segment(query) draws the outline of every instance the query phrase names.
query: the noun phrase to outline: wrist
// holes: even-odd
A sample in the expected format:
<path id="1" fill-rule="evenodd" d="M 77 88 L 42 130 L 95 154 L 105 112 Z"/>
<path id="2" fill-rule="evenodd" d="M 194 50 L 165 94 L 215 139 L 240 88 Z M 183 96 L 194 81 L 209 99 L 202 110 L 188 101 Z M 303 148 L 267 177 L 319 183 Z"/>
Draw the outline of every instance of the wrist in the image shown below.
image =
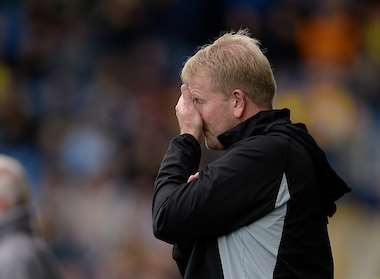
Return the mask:
<path id="1" fill-rule="evenodd" d="M 182 135 L 187 134 L 192 136 L 198 143 L 201 143 L 202 139 L 202 137 L 201 133 L 193 131 L 184 130 L 179 133 Z"/>

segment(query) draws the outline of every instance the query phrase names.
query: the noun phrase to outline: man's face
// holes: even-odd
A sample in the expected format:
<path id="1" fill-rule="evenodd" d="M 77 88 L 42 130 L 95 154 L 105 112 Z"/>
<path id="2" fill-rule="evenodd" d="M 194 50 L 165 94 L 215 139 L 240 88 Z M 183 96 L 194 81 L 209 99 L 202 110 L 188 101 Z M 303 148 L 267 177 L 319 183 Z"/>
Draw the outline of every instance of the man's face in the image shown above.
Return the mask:
<path id="1" fill-rule="evenodd" d="M 222 145 L 216 137 L 234 126 L 238 123 L 233 114 L 233 101 L 231 96 L 229 97 L 215 89 L 211 82 L 210 77 L 204 72 L 200 71 L 189 80 L 188 87 L 192 96 L 193 102 L 196 108 L 199 112 L 203 121 L 203 131 L 205 138 L 206 147 L 210 149 L 223 149 Z"/>

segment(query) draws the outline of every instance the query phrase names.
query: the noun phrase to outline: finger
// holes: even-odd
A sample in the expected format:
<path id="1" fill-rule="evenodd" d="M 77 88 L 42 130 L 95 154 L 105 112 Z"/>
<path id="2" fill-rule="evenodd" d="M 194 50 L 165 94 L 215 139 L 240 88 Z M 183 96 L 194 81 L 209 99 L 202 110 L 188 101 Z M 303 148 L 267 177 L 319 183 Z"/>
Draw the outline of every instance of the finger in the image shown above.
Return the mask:
<path id="1" fill-rule="evenodd" d="M 193 175 L 195 178 L 196 179 L 200 178 L 199 177 L 199 172 L 198 172 Z"/>
<path id="2" fill-rule="evenodd" d="M 189 183 L 197 179 L 195 177 L 194 175 L 191 175 L 188 179 L 187 183 Z"/>
<path id="3" fill-rule="evenodd" d="M 189 182 L 193 181 L 193 175 L 190 175 L 187 181 L 187 183 L 191 183 Z"/>
<path id="4" fill-rule="evenodd" d="M 190 91 L 187 85 L 186 84 L 182 84 L 181 87 L 181 92 L 183 97 L 185 101 L 190 101 L 192 100 Z"/>
<path id="5" fill-rule="evenodd" d="M 177 102 L 176 106 L 177 106 L 178 108 L 179 104 L 180 106 L 183 101 L 183 95 L 181 94 Z"/>
<path id="6" fill-rule="evenodd" d="M 192 175 L 189 177 L 187 182 L 189 183 L 193 181 L 198 179 L 199 177 L 199 172 L 195 173 L 194 175 Z"/>

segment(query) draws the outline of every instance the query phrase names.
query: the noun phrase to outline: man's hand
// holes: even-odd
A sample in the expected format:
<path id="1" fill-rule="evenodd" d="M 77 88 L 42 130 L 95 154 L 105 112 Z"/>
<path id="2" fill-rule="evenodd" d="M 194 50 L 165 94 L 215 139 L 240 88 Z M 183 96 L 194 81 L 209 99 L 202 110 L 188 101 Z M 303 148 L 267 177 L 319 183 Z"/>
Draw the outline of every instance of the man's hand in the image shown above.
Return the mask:
<path id="1" fill-rule="evenodd" d="M 198 179 L 199 177 L 199 172 L 196 173 L 192 175 L 190 175 L 190 177 L 188 179 L 187 183 L 189 183 Z"/>
<path id="2" fill-rule="evenodd" d="M 176 114 L 180 130 L 180 134 L 184 134 L 187 133 L 192 135 L 196 138 L 198 142 L 201 142 L 203 136 L 202 127 L 202 120 L 200 115 L 193 103 L 192 97 L 187 85 L 183 84 L 181 87 L 181 95 L 177 103 L 176 108 Z"/>

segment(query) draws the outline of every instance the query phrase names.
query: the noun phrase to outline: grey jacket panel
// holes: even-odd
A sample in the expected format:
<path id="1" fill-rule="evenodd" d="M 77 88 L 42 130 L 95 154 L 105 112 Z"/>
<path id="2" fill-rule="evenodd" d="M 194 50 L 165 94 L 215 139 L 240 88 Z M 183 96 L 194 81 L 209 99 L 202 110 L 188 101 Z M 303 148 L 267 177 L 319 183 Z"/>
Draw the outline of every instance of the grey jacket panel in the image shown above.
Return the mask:
<path id="1" fill-rule="evenodd" d="M 243 279 L 265 279 L 272 278 L 277 260 L 279 246 L 282 236 L 283 229 L 287 208 L 287 203 L 290 198 L 286 176 L 284 173 L 277 197 L 274 211 L 251 224 L 229 234 L 218 238 L 218 244 L 220 256 L 222 264 L 223 274 L 225 279 L 232 279 L 236 278 Z"/>

